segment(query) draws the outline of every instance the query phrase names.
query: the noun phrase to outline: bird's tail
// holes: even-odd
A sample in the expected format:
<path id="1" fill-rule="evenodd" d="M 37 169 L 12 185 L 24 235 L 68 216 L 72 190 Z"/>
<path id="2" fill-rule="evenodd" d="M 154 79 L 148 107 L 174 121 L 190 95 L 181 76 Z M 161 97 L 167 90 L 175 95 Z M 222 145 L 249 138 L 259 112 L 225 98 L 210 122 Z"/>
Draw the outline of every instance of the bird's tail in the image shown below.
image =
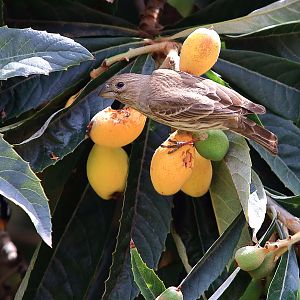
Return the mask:
<path id="1" fill-rule="evenodd" d="M 268 130 L 263 127 L 260 126 L 254 122 L 250 120 L 245 117 L 241 117 L 239 126 L 235 131 L 248 138 L 251 140 L 253 140 L 264 147 L 270 152 L 274 155 L 277 155 L 278 151 L 277 147 L 278 145 L 278 141 L 277 136 Z"/>

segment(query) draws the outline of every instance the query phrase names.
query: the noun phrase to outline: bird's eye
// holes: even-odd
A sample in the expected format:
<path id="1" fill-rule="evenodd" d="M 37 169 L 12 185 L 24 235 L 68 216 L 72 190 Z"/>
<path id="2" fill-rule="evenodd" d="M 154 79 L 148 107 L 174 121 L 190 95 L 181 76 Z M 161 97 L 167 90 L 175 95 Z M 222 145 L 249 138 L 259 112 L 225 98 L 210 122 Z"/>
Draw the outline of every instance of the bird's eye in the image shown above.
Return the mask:
<path id="1" fill-rule="evenodd" d="M 118 82 L 117 84 L 116 82 L 116 86 L 118 89 L 122 89 L 120 88 L 124 87 L 125 83 L 124 85 L 124 82 Z"/>

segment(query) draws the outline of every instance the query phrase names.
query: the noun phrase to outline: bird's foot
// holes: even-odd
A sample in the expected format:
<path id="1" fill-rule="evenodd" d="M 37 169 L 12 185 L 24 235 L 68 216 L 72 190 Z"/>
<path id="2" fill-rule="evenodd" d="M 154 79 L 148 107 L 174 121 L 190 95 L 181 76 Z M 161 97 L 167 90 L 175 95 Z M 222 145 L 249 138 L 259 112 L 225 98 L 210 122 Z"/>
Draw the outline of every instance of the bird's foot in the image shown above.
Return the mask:
<path id="1" fill-rule="evenodd" d="M 171 154 L 175 152 L 182 147 L 188 145 L 194 145 L 198 141 L 206 140 L 208 138 L 208 134 L 206 133 L 202 133 L 204 134 L 200 134 L 195 138 L 189 141 L 183 141 L 185 142 L 180 141 L 172 140 L 174 139 L 170 139 L 167 141 L 171 144 L 167 145 L 161 145 L 162 148 L 168 148 L 172 149 L 168 151 L 168 154 Z"/>

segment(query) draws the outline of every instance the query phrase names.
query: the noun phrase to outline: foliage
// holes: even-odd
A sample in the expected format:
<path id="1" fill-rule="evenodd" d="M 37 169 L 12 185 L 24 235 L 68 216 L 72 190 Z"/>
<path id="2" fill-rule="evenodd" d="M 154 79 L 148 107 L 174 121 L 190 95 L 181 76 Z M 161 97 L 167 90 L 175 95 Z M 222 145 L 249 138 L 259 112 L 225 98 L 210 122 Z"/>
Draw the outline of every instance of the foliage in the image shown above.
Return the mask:
<path id="1" fill-rule="evenodd" d="M 183 1 L 171 0 L 165 5 L 156 34 L 152 36 L 139 29 L 139 12 L 135 1 L 57 0 L 33 1 L 0 1 L 0 16 L 6 26 L 0 28 L 1 43 L 0 78 L 0 134 L 0 194 L 21 207 L 29 216 L 42 239 L 31 259 L 30 265 L 17 293 L 16 299 L 136 299 L 142 286 L 144 296 L 148 294 L 149 281 L 158 280 L 153 270 L 157 270 L 164 282 L 181 288 L 185 299 L 240 299 L 250 285 L 250 277 L 243 271 L 234 271 L 233 259 L 236 248 L 252 243 L 251 236 L 259 238 L 267 232 L 267 238 L 282 235 L 282 228 L 276 219 L 281 217 L 273 214 L 273 223 L 265 212 L 270 203 L 279 203 L 285 211 L 300 217 L 300 82 L 300 0 L 275 1 L 190 0 L 183 6 Z M 144 130 L 137 140 L 125 148 L 129 156 L 129 173 L 125 192 L 112 201 L 105 201 L 97 196 L 88 183 L 85 172 L 86 159 L 92 146 L 86 135 L 87 125 L 96 113 L 110 105 L 118 107 L 118 103 L 99 97 L 99 93 L 105 81 L 117 73 L 131 72 L 149 74 L 158 67 L 159 55 L 145 54 L 119 61 L 104 68 L 99 77 L 91 77 L 90 72 L 108 58 L 145 45 L 152 39 L 159 42 L 161 37 L 181 43 L 196 27 L 213 27 L 221 36 L 222 50 L 217 63 L 207 74 L 208 78 L 233 88 L 249 99 L 265 106 L 268 112 L 259 118 L 264 126 L 276 134 L 279 140 L 279 155 L 273 156 L 255 142 L 247 143 L 243 137 L 230 133 L 228 137 L 230 142 L 229 151 L 222 161 L 213 163 L 213 179 L 209 193 L 200 198 L 191 198 L 180 192 L 172 196 L 161 196 L 153 189 L 149 174 L 150 162 L 155 149 L 169 136 L 170 128 L 151 120 L 147 121 Z M 263 299 L 296 299 L 299 280 L 299 270 L 295 250 L 292 246 L 281 258 L 270 285 L 260 292 Z M 132 238 L 138 250 L 134 255 L 133 274 L 131 265 L 130 242 Z M 165 287 L 160 280 L 157 289 L 149 298 L 154 299 Z M 71 106 L 65 107 L 67 100 L 76 93 L 80 93 Z"/>

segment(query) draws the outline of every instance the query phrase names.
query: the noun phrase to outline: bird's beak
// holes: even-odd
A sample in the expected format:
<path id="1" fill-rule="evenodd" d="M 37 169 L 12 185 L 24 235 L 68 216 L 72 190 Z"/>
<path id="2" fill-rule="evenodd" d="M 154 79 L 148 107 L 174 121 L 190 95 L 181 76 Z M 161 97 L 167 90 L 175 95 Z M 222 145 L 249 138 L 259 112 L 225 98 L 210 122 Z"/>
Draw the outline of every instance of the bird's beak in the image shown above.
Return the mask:
<path id="1" fill-rule="evenodd" d="M 105 98 L 114 99 L 115 97 L 115 93 L 111 88 L 110 84 L 104 84 L 101 90 L 100 91 L 99 96 Z"/>

